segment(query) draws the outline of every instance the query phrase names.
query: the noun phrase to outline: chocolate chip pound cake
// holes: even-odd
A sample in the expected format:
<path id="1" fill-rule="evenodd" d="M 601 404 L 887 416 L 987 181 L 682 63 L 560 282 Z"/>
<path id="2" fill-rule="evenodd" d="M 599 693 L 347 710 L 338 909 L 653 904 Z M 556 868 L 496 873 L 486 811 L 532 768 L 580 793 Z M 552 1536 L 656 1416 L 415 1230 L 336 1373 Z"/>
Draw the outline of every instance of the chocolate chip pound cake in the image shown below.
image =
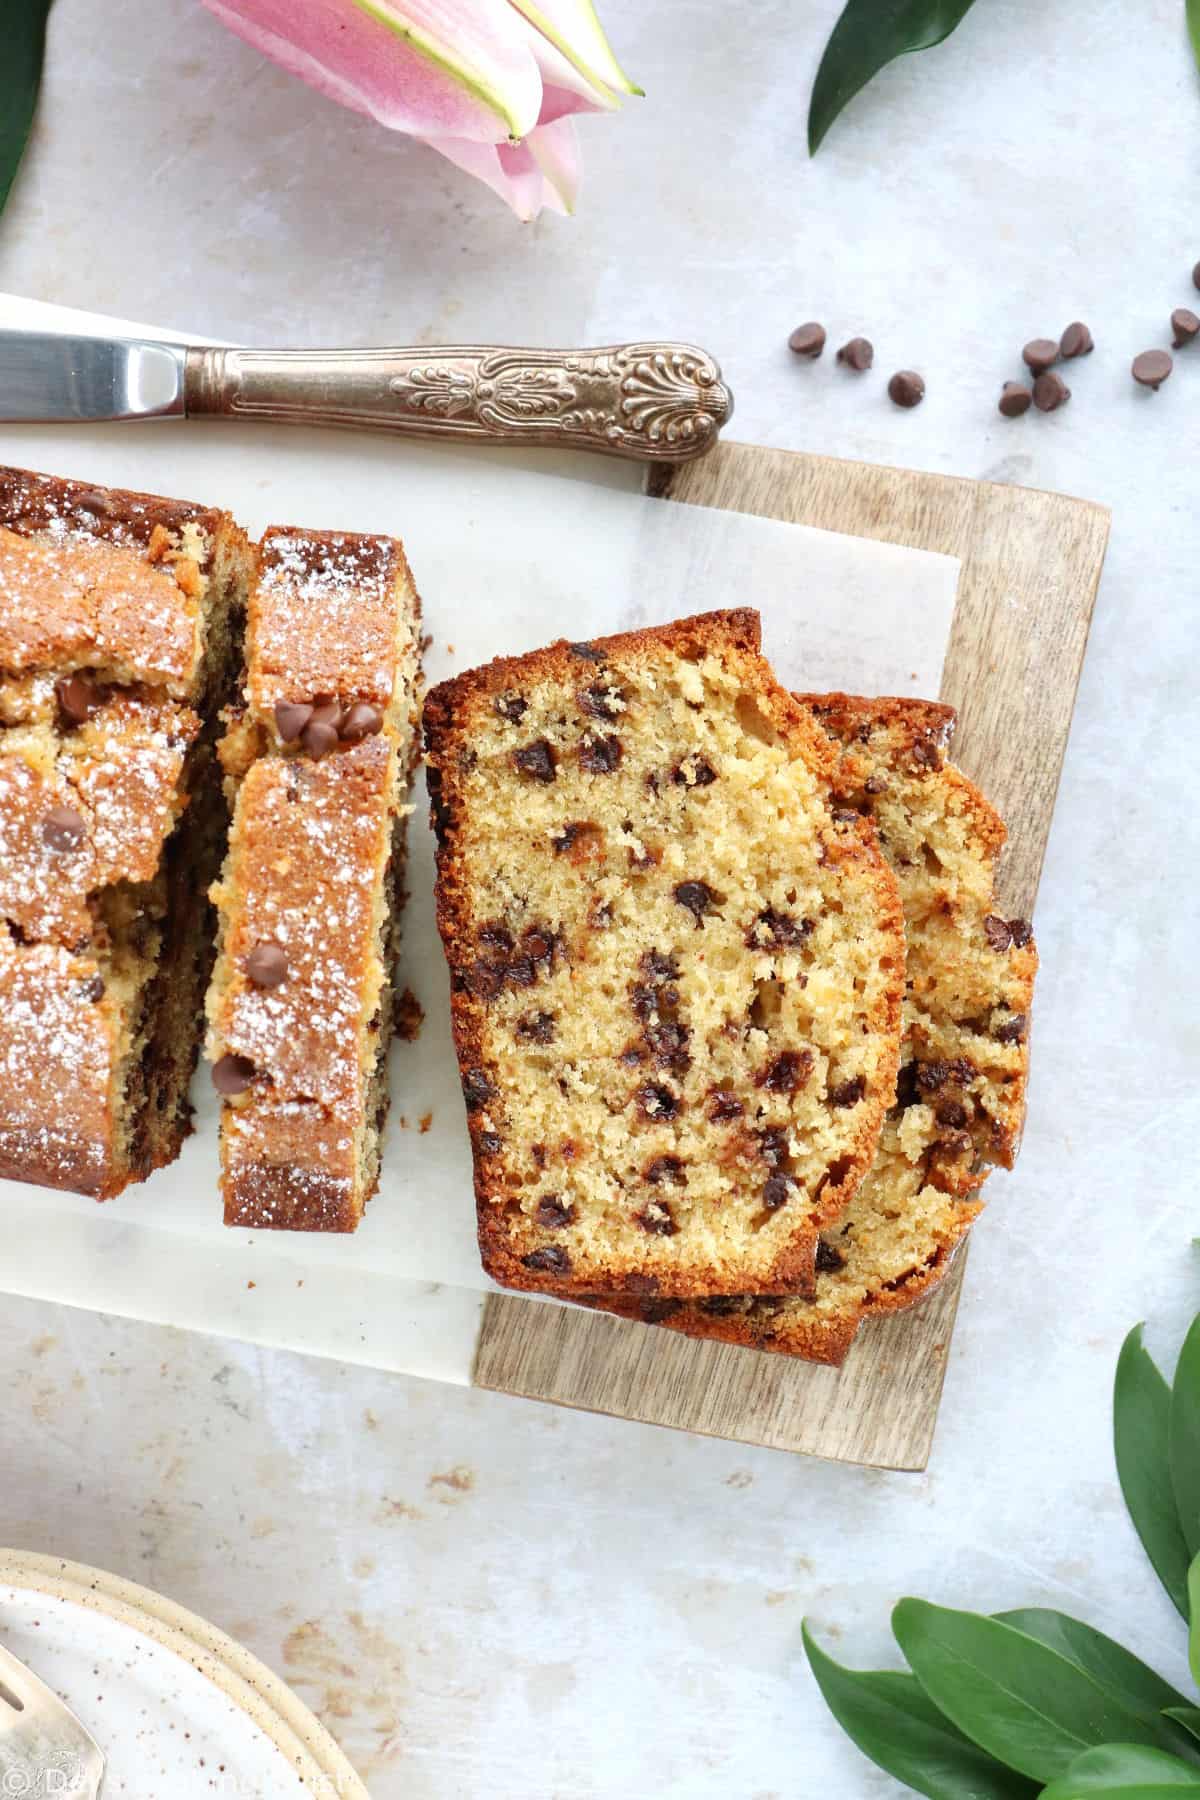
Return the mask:
<path id="1" fill-rule="evenodd" d="M 387 1053 L 393 1027 L 393 980 L 411 775 L 418 744 L 420 609 L 402 546 L 395 539 L 275 528 L 262 542 L 248 616 L 246 705 L 232 718 L 221 752 L 235 806 L 226 867 L 214 890 L 222 943 L 209 1002 L 209 1053 L 215 1085 L 222 1096 L 221 1159 L 226 1223 L 264 1228 L 353 1232 L 377 1184 L 382 1132 L 388 1104 Z"/>
<path id="2" fill-rule="evenodd" d="M 812 714 L 777 684 L 760 653 L 758 614 L 736 610 L 492 663 L 434 688 L 426 704 L 428 776 L 438 848 L 438 919 L 451 972 L 454 1026 L 474 1155 L 481 1249 L 488 1273 L 509 1286 L 571 1294 L 597 1289 L 638 1294 L 781 1293 L 811 1287 L 819 1230 L 840 1216 L 874 1157 L 883 1115 L 894 1091 L 903 972 L 903 926 L 896 887 L 867 818 L 831 803 L 834 750 Z"/>
<path id="3" fill-rule="evenodd" d="M 881 844 L 898 877 L 907 930 L 907 978 L 900 1071 L 894 1106 L 885 1121 L 876 1162 L 840 1221 L 821 1235 L 814 1296 L 776 1299 L 715 1297 L 693 1305 L 597 1301 L 600 1305 L 688 1332 L 836 1364 L 842 1362 L 864 1318 L 908 1306 L 937 1284 L 980 1208 L 977 1192 L 992 1165 L 1012 1167 L 1022 1121 L 1028 1062 L 1028 1022 L 1037 957 L 1028 924 L 996 912 L 993 876 L 1005 833 L 1002 822 L 973 784 L 945 759 L 955 715 L 945 706 L 910 700 L 865 700 L 833 695 L 808 699 L 811 712 L 839 749 L 837 780 L 842 804 L 874 815 Z"/>
<path id="4" fill-rule="evenodd" d="M 219 862 L 224 800 L 206 716 L 224 703 L 238 662 L 249 560 L 245 538 L 225 513 L 143 494 L 106 490 L 11 469 L 0 469 L 0 1086 L 0 1176 L 108 1197 L 175 1156 L 190 1125 L 186 1093 L 200 1042 L 211 939 L 205 888 Z"/>

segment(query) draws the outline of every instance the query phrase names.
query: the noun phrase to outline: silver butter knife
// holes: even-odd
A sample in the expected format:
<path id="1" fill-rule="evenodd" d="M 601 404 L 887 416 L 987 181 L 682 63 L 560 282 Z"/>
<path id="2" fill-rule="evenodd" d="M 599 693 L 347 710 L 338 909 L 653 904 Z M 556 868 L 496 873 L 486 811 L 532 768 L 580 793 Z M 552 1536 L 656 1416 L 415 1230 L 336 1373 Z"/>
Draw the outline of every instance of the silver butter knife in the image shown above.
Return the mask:
<path id="1" fill-rule="evenodd" d="M 98 1800 L 105 1769 L 105 1757 L 80 1721 L 59 1697 L 17 1658 L 0 1645 L 0 1794 L 29 1796 L 29 1800 L 40 1800 L 44 1796 L 70 1796 L 74 1800 Z"/>
<path id="2" fill-rule="evenodd" d="M 715 360 L 697 347 L 673 342 L 635 343 L 588 350 L 548 350 L 470 346 L 303 350 L 261 350 L 7 330 L 0 332 L 0 422 L 70 422 L 217 417 L 371 429 L 404 435 L 592 450 L 639 460 L 677 462 L 709 451 L 733 410 L 733 399 Z"/>

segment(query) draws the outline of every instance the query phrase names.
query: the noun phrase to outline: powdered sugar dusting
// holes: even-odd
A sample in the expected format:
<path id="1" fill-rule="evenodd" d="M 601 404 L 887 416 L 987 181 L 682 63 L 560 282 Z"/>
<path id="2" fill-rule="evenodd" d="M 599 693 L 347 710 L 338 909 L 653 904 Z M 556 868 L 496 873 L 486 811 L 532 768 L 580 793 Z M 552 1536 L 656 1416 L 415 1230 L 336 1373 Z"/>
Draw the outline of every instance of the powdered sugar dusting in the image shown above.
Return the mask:
<path id="1" fill-rule="evenodd" d="M 329 693 L 387 708 L 396 678 L 396 606 L 393 589 L 405 566 L 399 545 L 388 538 L 342 534 L 304 533 L 276 529 L 265 535 L 261 551 L 258 593 L 252 602 L 250 631 L 253 650 L 250 696 L 254 709 L 269 717 L 277 700 L 310 699 L 314 693 Z"/>

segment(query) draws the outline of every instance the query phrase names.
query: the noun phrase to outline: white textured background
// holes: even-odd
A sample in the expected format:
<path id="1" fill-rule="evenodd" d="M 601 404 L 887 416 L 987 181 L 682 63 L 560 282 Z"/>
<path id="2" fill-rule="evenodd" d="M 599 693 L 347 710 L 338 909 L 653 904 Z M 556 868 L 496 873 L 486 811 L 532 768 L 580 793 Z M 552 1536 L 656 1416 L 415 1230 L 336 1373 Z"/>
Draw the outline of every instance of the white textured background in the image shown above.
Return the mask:
<path id="1" fill-rule="evenodd" d="M 1061 488 L 1111 503 L 1116 521 L 1037 919 L 1043 957 L 1031 1115 L 1022 1161 L 978 1231 L 930 1473 L 876 1476 L 18 1302 L 0 1313 L 0 1540 L 90 1560 L 158 1586 L 240 1635 L 312 1700 L 362 1767 L 377 1800 L 589 1800 L 649 1791 L 704 1800 L 892 1794 L 827 1721 L 799 1655 L 799 1620 L 806 1611 L 850 1661 L 885 1657 L 887 1605 L 904 1590 L 985 1608 L 1040 1601 L 1079 1611 L 1179 1675 L 1181 1635 L 1125 1524 L 1111 1468 L 1107 1390 L 1120 1336 L 1143 1315 L 1168 1355 L 1200 1297 L 1190 1240 L 1196 1229 L 1197 534 L 1194 477 L 1200 345 L 1156 398 L 1132 389 L 1127 363 L 1193 295 L 1200 101 L 1175 0 L 982 0 L 949 46 L 887 74 L 809 164 L 803 146 L 804 97 L 837 0 L 606 0 L 603 10 L 624 61 L 650 92 L 618 121 L 587 123 L 588 178 L 579 219 L 523 228 L 452 169 L 328 105 L 257 61 L 189 0 L 57 0 L 45 103 L 31 161 L 0 229 L 0 288 L 250 340 L 488 339 L 575 342 L 659 334 L 690 335 L 718 353 L 737 391 L 741 437 Z M 1089 320 L 1100 348 L 1070 374 L 1074 401 L 1057 416 L 1000 421 L 993 402 L 1023 340 Z M 811 316 L 877 342 L 877 373 L 858 382 L 830 361 L 797 367 L 781 346 L 791 325 Z M 894 413 L 882 395 L 887 372 L 901 364 L 925 371 L 930 397 L 916 414 Z"/>

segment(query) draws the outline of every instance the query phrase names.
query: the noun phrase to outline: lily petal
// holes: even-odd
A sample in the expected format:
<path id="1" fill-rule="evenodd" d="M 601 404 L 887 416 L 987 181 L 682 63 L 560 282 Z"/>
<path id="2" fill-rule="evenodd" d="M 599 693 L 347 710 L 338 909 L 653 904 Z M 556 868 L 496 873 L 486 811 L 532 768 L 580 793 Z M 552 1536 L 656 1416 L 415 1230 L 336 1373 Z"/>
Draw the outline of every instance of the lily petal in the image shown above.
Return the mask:
<path id="1" fill-rule="evenodd" d="M 521 144 L 483 145 L 477 142 L 457 139 L 426 139 L 429 145 L 457 166 L 480 180 L 508 204 L 520 220 L 528 222 L 536 218 L 544 206 L 559 212 L 567 211 L 563 199 L 553 183 L 548 182 L 528 144 L 543 128 L 539 127 Z"/>
<path id="2" fill-rule="evenodd" d="M 545 123 L 547 114 L 546 97 L 552 89 L 556 92 L 555 117 L 572 112 L 614 111 L 619 108 L 622 99 L 610 89 L 596 83 L 580 71 L 546 38 L 520 17 L 519 25 L 527 35 L 530 49 L 539 67 L 543 85 L 543 101 L 538 123 Z"/>
<path id="3" fill-rule="evenodd" d="M 549 194 L 555 194 L 561 203 L 561 209 L 569 214 L 574 212 L 580 184 L 581 162 L 575 128 L 569 116 L 540 122 L 525 141 L 548 185 L 547 204 L 553 204 Z"/>
<path id="4" fill-rule="evenodd" d="M 202 0 L 209 10 L 234 32 L 318 90 L 389 127 L 423 137 L 454 137 L 488 144 L 501 135 L 521 137 L 534 127 L 541 107 L 541 80 L 536 60 L 507 0 L 394 0 L 252 0 Z"/>
<path id="5" fill-rule="evenodd" d="M 512 0 L 512 4 L 595 86 L 606 87 L 625 94 L 641 95 L 645 91 L 630 81 L 616 60 L 599 20 L 593 0 Z"/>

